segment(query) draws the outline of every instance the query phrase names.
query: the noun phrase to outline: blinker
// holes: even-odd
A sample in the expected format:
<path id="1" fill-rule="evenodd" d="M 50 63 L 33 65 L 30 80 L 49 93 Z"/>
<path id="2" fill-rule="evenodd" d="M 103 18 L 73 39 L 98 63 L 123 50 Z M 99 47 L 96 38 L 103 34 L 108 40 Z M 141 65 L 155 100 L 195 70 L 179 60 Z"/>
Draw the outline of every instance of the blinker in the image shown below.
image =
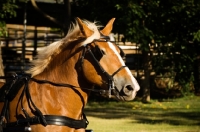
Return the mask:
<path id="1" fill-rule="evenodd" d="M 93 53 L 95 57 L 99 62 L 100 60 L 103 56 L 104 54 L 101 50 L 98 45 L 95 45 L 94 50 L 92 50 Z"/>
<path id="2" fill-rule="evenodd" d="M 101 57 L 102 58 L 104 54 L 102 51 L 99 47 L 99 46 L 95 44 L 94 50 L 92 50 L 92 52 L 97 60 L 100 61 Z M 125 57 L 125 54 L 123 50 L 118 46 L 118 47 L 120 51 L 120 55 L 122 58 Z"/>
<path id="3" fill-rule="evenodd" d="M 126 55 L 122 49 L 118 46 L 118 47 L 120 51 L 120 55 L 122 58 L 126 56 Z"/>

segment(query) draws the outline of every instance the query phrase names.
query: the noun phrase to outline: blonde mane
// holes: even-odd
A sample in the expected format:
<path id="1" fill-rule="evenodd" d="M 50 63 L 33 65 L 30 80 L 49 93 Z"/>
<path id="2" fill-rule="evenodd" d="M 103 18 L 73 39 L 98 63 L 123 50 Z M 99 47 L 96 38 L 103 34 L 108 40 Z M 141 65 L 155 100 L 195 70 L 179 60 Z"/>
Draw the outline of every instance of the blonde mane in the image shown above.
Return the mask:
<path id="1" fill-rule="evenodd" d="M 67 35 L 66 36 L 66 37 L 47 46 L 42 48 L 38 53 L 39 54 L 35 57 L 37 58 L 31 62 L 32 67 L 28 70 L 25 72 L 30 74 L 33 76 L 37 75 L 43 72 L 44 70 L 54 58 L 54 57 L 60 53 L 61 53 L 62 49 L 64 49 L 71 43 L 76 40 L 77 40 L 78 36 L 75 36 L 80 30 L 79 26 L 77 22 L 73 23 L 72 23 Z M 93 22 L 93 23 L 86 20 L 83 20 L 83 21 L 88 27 L 89 28 L 94 31 L 93 35 L 92 35 L 82 42 L 81 45 L 87 44 L 92 42 L 94 39 L 98 39 L 100 38 L 100 34 L 98 29 L 99 29 L 100 26 L 95 24 L 97 23 L 95 22 Z"/>

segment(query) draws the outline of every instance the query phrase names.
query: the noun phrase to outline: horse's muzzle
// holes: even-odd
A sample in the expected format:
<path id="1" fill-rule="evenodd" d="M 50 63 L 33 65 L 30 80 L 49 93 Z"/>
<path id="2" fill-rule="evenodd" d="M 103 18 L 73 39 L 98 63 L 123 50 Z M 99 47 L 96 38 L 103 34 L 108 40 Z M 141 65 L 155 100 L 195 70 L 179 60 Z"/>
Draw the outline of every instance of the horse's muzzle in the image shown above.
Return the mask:
<path id="1" fill-rule="evenodd" d="M 115 97 L 119 100 L 124 101 L 129 101 L 134 99 L 138 90 L 134 89 L 135 88 L 131 85 L 127 85 L 125 86 L 117 93 L 115 93 Z"/>

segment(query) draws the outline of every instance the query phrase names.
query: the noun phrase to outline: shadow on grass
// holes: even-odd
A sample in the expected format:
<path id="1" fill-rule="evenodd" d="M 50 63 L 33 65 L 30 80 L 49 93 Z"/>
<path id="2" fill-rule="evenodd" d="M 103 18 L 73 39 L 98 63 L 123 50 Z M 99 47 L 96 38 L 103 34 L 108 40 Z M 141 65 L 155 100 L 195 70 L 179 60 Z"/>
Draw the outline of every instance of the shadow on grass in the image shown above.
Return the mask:
<path id="1" fill-rule="evenodd" d="M 117 107 L 115 108 L 86 108 L 85 111 L 86 115 L 89 116 L 106 119 L 117 119 L 128 118 L 132 120 L 132 123 L 159 124 L 164 123 L 172 125 L 200 125 L 200 110 L 196 109 L 192 110 L 192 111 L 180 109 L 176 109 L 164 110 L 161 108 L 152 108 L 140 109 L 136 109 L 136 110 L 124 107 Z"/>
<path id="2" fill-rule="evenodd" d="M 136 116 L 132 117 L 133 120 L 136 120 L 137 124 L 138 123 L 155 124 L 166 123 L 166 124 L 175 125 L 200 125 L 200 112 L 164 112 L 161 114 L 155 114 L 150 112 L 150 114 L 145 114 L 138 112 L 135 113 Z"/>

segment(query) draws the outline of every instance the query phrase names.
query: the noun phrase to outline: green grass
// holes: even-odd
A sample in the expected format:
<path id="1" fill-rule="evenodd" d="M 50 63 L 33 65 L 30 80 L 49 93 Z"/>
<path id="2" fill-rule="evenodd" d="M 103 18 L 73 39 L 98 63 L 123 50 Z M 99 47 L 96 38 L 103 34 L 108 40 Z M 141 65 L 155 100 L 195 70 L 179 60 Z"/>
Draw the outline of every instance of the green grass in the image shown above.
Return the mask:
<path id="1" fill-rule="evenodd" d="M 91 129 L 95 132 L 200 132 L 200 97 L 194 96 L 189 96 L 184 98 L 174 99 L 170 99 L 159 101 L 155 100 L 151 100 L 151 103 L 147 104 L 141 103 L 140 101 L 122 102 L 111 101 L 105 102 L 95 102 L 93 101 L 89 102 L 85 109 L 85 113 L 90 123 L 87 129 Z"/>

